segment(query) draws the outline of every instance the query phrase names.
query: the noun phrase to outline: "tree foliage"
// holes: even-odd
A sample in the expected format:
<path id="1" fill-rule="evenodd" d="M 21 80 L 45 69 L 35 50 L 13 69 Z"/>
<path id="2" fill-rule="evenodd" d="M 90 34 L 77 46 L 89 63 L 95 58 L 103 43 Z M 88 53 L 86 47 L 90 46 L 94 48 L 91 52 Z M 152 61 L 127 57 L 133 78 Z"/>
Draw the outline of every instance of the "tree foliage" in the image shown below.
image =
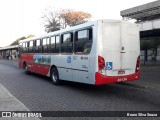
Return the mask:
<path id="1" fill-rule="evenodd" d="M 47 33 L 55 31 L 60 30 L 60 26 L 61 27 L 59 22 L 57 21 L 59 20 L 57 20 L 53 18 L 53 19 L 48 21 L 48 24 L 45 25 L 45 30 Z"/>
<path id="2" fill-rule="evenodd" d="M 17 39 L 10 44 L 10 46 L 17 45 L 19 44 L 17 43 L 21 40 L 26 39 L 26 37 L 24 36 L 22 37 Z"/>
<path id="3" fill-rule="evenodd" d="M 31 35 L 33 34 L 29 35 L 26 37 L 29 38 L 35 37 L 35 35 Z"/>
<path id="4" fill-rule="evenodd" d="M 10 44 L 10 46 L 17 45 L 19 44 L 17 43 L 21 40 L 24 40 L 25 39 L 34 37 L 34 35 L 29 35 L 26 37 L 24 36 L 17 39 Z"/>
<path id="5" fill-rule="evenodd" d="M 73 26 L 86 22 L 91 18 L 91 14 L 81 11 L 75 11 L 70 10 L 66 11 L 62 11 L 60 15 L 60 18 L 64 20 L 65 21 L 67 25 L 72 26 Z"/>
<path id="6" fill-rule="evenodd" d="M 46 9 L 46 11 L 42 17 L 44 20 L 44 24 L 45 30 L 47 33 L 50 32 L 56 31 L 60 29 L 63 29 L 67 27 L 76 25 L 89 21 L 91 17 L 91 14 L 86 12 L 80 11 L 75 11 L 68 9 L 62 9 L 53 11 L 51 10 Z"/>

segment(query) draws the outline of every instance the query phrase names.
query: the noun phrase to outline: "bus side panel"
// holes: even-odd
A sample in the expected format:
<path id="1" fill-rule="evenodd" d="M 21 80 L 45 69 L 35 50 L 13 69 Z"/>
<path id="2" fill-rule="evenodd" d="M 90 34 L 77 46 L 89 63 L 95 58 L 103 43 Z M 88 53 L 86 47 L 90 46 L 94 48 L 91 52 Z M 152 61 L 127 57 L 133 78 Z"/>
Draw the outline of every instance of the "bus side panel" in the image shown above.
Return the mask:
<path id="1" fill-rule="evenodd" d="M 102 40 L 101 42 L 102 38 L 102 23 L 103 22 L 99 21 L 94 25 L 93 29 L 94 27 L 93 32 L 93 39 L 92 50 L 90 54 L 90 69 L 89 67 L 90 75 L 90 84 L 94 84 L 95 86 L 96 82 L 95 74 L 98 70 L 98 66 L 97 68 L 98 64 L 98 54 L 101 54 L 102 50 Z"/>
<path id="2" fill-rule="evenodd" d="M 43 55 L 35 54 L 33 57 L 31 63 L 32 64 L 31 68 L 32 66 L 31 70 L 32 72 L 47 76 L 50 70 L 50 63 L 51 59 L 50 55 L 46 54 L 47 55 Z"/>
<path id="3" fill-rule="evenodd" d="M 34 65 L 36 69 L 37 68 L 36 72 L 35 70 L 32 72 L 35 72 L 39 74 L 47 76 L 49 71 L 50 71 L 50 66 L 48 65 Z"/>
<path id="4" fill-rule="evenodd" d="M 51 65 L 55 66 L 58 70 L 59 75 L 59 79 L 64 80 L 72 81 L 73 80 L 72 77 L 72 55 L 61 55 L 57 54 L 59 55 L 51 55 Z"/>
<path id="5" fill-rule="evenodd" d="M 23 63 L 21 58 L 19 58 L 18 62 L 19 68 L 23 69 Z"/>
<path id="6" fill-rule="evenodd" d="M 39 55 L 33 54 L 29 54 L 25 53 L 27 54 L 22 54 L 20 59 L 19 60 L 19 68 L 23 68 L 24 67 L 23 64 L 26 63 L 28 67 L 28 71 L 35 73 L 36 73 L 47 76 L 49 71 L 50 71 L 50 64 L 43 62 L 42 61 L 42 56 L 46 56 L 47 55 Z M 36 62 L 36 60 L 37 57 L 40 58 L 39 62 Z M 47 57 L 43 57 L 46 58 L 48 57 L 48 54 Z M 35 57 L 36 55 L 36 58 Z"/>
<path id="7" fill-rule="evenodd" d="M 25 66 L 23 66 L 25 62 L 28 66 L 29 64 L 29 68 L 32 63 L 33 65 L 33 55 L 35 54 L 29 54 L 25 53 L 20 55 L 22 56 L 19 58 L 19 68 L 23 68 Z"/>
<path id="8" fill-rule="evenodd" d="M 22 54 L 20 60 L 21 58 L 20 62 L 21 60 L 21 67 L 23 68 L 24 63 L 26 63 L 28 67 L 29 72 L 30 71 L 34 71 L 32 70 L 33 68 L 32 69 L 33 65 L 33 58 L 34 54 L 30 54 L 24 53 L 26 54 Z"/>
<path id="9" fill-rule="evenodd" d="M 74 58 L 72 62 L 73 70 L 72 68 L 73 76 L 73 80 L 77 82 L 85 83 L 89 83 L 89 66 L 90 68 L 89 63 L 90 59 L 90 55 L 76 55 L 72 57 Z"/>

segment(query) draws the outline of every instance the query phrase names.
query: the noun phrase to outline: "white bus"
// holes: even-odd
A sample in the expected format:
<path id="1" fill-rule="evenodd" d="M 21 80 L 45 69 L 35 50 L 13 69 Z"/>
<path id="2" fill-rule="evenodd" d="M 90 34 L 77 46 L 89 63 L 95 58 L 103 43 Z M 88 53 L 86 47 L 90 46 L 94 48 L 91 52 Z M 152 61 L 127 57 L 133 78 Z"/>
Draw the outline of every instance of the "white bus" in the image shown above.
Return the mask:
<path id="1" fill-rule="evenodd" d="M 51 77 L 54 84 L 59 84 L 61 80 L 73 81 L 77 82 L 97 85 L 128 81 L 134 80 L 138 80 L 140 77 L 140 46 L 138 25 L 124 21 L 116 20 L 96 20 L 98 21 L 89 22 L 72 27 L 53 32 L 42 36 L 29 39 L 23 40 L 19 42 L 19 51 L 20 55 L 19 62 L 19 67 L 25 69 L 25 72 L 28 73 L 32 72 Z"/>

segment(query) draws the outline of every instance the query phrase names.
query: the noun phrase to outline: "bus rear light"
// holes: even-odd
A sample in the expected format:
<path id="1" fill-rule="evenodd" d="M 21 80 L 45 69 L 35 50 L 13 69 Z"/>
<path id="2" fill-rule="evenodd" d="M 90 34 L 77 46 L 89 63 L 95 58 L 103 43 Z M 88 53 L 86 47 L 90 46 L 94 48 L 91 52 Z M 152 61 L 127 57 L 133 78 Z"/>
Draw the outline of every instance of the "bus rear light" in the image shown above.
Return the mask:
<path id="1" fill-rule="evenodd" d="M 98 69 L 99 71 L 104 69 L 105 67 L 105 61 L 103 57 L 99 56 L 98 57 Z"/>
<path id="2" fill-rule="evenodd" d="M 140 69 L 140 56 L 138 56 L 136 66 L 135 72 L 138 72 Z"/>

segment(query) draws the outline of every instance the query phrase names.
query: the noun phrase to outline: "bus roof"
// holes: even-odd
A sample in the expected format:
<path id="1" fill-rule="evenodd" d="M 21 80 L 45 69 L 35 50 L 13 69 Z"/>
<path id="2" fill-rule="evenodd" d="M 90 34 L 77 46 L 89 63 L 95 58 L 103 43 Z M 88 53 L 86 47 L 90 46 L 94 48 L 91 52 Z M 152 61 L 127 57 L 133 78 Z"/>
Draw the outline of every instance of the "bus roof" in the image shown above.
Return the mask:
<path id="1" fill-rule="evenodd" d="M 19 41 L 19 43 L 24 42 L 30 41 L 31 40 L 35 40 L 43 38 L 48 37 L 62 33 L 63 33 L 76 30 L 77 29 L 83 28 L 84 27 L 85 28 L 91 26 L 92 26 L 97 23 L 100 22 L 104 21 L 109 22 L 127 22 L 125 21 L 119 20 L 105 19 L 99 19 L 101 20 L 91 21 L 85 23 L 70 27 L 63 29 L 48 33 L 45 34 L 37 37 L 30 38 Z"/>

